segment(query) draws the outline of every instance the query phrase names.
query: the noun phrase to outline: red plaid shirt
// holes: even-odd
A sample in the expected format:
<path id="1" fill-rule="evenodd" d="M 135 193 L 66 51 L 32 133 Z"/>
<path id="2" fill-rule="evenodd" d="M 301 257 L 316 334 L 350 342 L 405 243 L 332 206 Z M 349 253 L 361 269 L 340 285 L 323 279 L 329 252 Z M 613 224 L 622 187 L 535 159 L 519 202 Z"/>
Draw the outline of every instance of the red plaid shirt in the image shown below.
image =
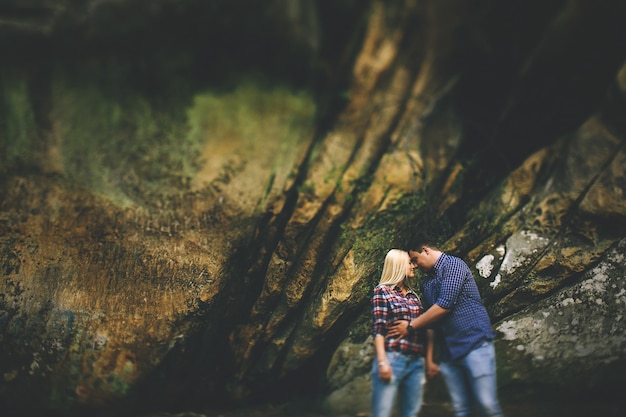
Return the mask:
<path id="1" fill-rule="evenodd" d="M 373 337 L 379 335 L 386 336 L 388 327 L 394 322 L 398 320 L 410 320 L 417 317 L 424 311 L 418 296 L 410 289 L 405 296 L 398 286 L 392 288 L 382 285 L 378 285 L 373 291 L 371 302 L 373 319 L 372 332 Z M 411 333 L 402 338 L 385 338 L 385 346 L 387 351 L 398 351 L 410 354 L 423 354 L 424 350 L 424 342 L 425 338 L 423 329 Z"/>

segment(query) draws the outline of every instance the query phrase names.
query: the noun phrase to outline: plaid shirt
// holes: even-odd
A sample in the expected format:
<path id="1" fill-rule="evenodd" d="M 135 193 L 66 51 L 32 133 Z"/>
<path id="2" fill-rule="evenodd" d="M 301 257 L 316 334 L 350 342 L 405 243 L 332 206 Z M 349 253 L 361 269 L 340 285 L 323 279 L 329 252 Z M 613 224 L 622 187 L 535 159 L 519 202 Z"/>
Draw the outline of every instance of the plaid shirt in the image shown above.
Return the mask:
<path id="1" fill-rule="evenodd" d="M 375 338 L 378 335 L 386 336 L 388 327 L 394 322 L 398 320 L 410 320 L 417 317 L 424 311 L 418 296 L 410 289 L 405 296 L 398 286 L 392 288 L 382 285 L 378 285 L 373 291 L 371 302 L 373 319 L 372 334 Z M 402 338 L 385 338 L 385 346 L 387 351 L 397 351 L 410 354 L 423 354 L 424 350 L 424 332 L 420 330 L 411 333 Z"/>
<path id="2" fill-rule="evenodd" d="M 490 319 L 481 299 L 477 286 L 469 268 L 465 262 L 459 258 L 443 253 L 435 264 L 432 272 L 422 284 L 425 308 L 429 308 L 435 304 L 450 311 L 450 313 L 432 325 L 443 338 L 443 343 L 445 347 L 442 351 L 442 360 L 456 360 L 475 348 L 485 340 L 492 340 L 495 335 L 491 327 Z"/>

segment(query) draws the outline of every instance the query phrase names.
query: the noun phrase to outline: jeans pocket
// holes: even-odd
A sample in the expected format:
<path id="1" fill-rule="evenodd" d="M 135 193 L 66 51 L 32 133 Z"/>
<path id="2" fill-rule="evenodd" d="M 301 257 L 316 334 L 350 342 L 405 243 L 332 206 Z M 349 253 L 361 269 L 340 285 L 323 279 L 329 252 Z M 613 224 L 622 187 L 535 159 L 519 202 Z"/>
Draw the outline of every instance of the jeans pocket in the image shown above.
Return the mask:
<path id="1" fill-rule="evenodd" d="M 495 354 L 493 342 L 485 341 L 481 346 L 475 349 L 468 354 L 464 360 L 466 363 L 467 367 L 473 378 L 478 378 L 487 375 L 491 375 L 495 373 Z"/>

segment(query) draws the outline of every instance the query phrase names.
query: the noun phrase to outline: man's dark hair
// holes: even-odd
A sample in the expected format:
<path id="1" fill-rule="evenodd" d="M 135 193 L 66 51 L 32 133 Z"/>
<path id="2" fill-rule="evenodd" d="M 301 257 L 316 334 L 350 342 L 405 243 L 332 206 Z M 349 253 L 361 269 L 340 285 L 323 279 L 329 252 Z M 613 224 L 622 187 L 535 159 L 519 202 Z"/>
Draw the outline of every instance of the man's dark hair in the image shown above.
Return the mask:
<path id="1" fill-rule="evenodd" d="M 413 251 L 421 253 L 422 251 L 422 247 L 426 246 L 433 249 L 438 250 L 439 249 L 435 240 L 425 233 L 421 232 L 412 236 L 407 242 L 405 246 L 406 251 Z"/>

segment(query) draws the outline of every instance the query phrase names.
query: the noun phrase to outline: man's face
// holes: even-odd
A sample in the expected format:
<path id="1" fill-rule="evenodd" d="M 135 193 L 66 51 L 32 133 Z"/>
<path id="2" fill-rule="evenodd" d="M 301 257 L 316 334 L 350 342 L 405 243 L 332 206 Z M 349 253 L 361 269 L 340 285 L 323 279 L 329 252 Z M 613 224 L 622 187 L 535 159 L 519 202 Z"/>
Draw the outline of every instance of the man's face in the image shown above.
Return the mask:
<path id="1" fill-rule="evenodd" d="M 434 266 L 430 264 L 429 259 L 425 250 L 418 252 L 413 250 L 409 250 L 409 256 L 411 261 L 413 265 L 421 270 L 425 271 L 429 271 Z"/>

